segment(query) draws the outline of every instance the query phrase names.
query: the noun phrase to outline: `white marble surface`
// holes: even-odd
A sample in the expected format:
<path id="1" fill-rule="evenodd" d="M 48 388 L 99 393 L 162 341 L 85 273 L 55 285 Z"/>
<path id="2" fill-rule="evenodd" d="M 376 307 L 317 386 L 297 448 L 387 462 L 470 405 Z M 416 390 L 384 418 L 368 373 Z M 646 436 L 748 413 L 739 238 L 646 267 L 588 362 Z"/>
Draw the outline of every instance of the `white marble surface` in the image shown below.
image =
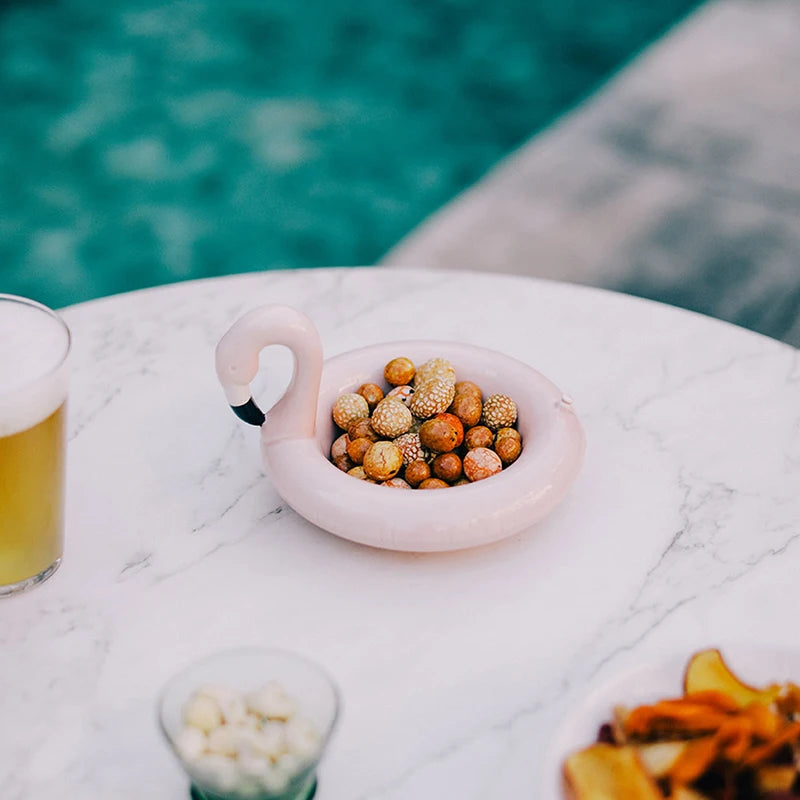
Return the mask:
<path id="1" fill-rule="evenodd" d="M 800 604 L 800 356 L 789 346 L 685 312 L 592 289 L 493 275 L 363 269 L 263 274 L 174 286 L 69 308 L 76 368 L 71 396 L 67 550 L 62 569 L 44 587 L 0 603 L 0 771 L 6 799 L 184 797 L 185 780 L 158 736 L 154 714 L 155 694 L 172 673 L 196 657 L 227 645 L 270 644 L 309 654 L 338 677 L 345 710 L 320 775 L 319 800 L 405 800 L 537 796 L 541 757 L 555 723 L 590 684 L 636 661 L 730 640 L 796 645 L 796 610 Z M 573 395 L 589 438 L 586 466 L 565 503 L 539 527 L 493 547 L 451 554 L 419 556 L 372 550 L 330 536 L 304 522 L 283 505 L 261 473 L 256 433 L 229 413 L 213 372 L 213 347 L 224 330 L 245 309 L 270 300 L 294 304 L 316 319 L 329 355 L 373 341 L 416 336 L 457 339 L 498 349 L 530 362 Z M 261 398 L 267 405 L 289 376 L 285 354 L 265 354 L 273 378 Z"/>

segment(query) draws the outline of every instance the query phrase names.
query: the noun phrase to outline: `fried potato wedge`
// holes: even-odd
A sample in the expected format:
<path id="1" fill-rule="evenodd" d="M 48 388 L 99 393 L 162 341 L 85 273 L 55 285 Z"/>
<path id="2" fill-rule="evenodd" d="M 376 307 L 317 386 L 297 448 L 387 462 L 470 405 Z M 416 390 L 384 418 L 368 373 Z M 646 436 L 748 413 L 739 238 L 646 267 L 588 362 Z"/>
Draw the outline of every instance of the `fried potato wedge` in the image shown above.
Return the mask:
<path id="1" fill-rule="evenodd" d="M 756 788 L 760 793 L 781 792 L 789 792 L 791 789 L 797 776 L 797 772 L 794 766 L 790 765 L 765 765 L 756 770 L 755 778 Z"/>
<path id="2" fill-rule="evenodd" d="M 779 710 L 786 715 L 800 715 L 800 686 L 791 682 L 787 682 L 782 688 L 779 696 L 776 700 Z"/>
<path id="3" fill-rule="evenodd" d="M 660 701 L 652 705 L 639 706 L 630 712 L 625 721 L 627 735 L 646 739 L 661 736 L 677 737 L 682 736 L 693 736 L 716 731 L 727 718 L 726 713 L 704 704 L 687 699 L 682 698 Z"/>
<path id="4" fill-rule="evenodd" d="M 719 746 L 715 736 L 709 736 L 686 742 L 686 748 L 669 771 L 668 776 L 674 785 L 684 785 L 691 784 L 708 770 L 716 759 L 719 751 Z"/>
<path id="5" fill-rule="evenodd" d="M 687 696 L 700 692 L 714 691 L 725 695 L 738 704 L 739 707 L 744 707 L 752 703 L 772 703 L 780 693 L 780 686 L 773 685 L 761 690 L 750 686 L 738 679 L 726 664 L 719 650 L 709 649 L 697 653 L 691 658 L 684 674 L 684 691 Z"/>
<path id="6" fill-rule="evenodd" d="M 685 694 L 682 699 L 690 701 L 696 704 L 704 705 L 722 712 L 730 712 L 737 711 L 740 707 L 738 703 L 728 695 L 716 690 L 703 690 Z"/>
<path id="7" fill-rule="evenodd" d="M 622 798 L 629 800 L 663 800 L 663 796 L 639 759 L 635 749 L 629 746 L 619 747 L 607 744 L 596 744 L 570 756 L 564 764 L 563 772 L 565 797 L 569 800 L 618 800 Z"/>
<path id="8" fill-rule="evenodd" d="M 640 761 L 649 774 L 658 779 L 664 777 L 669 774 L 688 747 L 688 742 L 682 741 L 669 741 L 644 744 L 634 746 Z"/>
<path id="9" fill-rule="evenodd" d="M 627 744 L 627 736 L 625 730 L 625 722 L 631 710 L 624 706 L 618 705 L 613 708 L 613 715 L 611 723 L 612 734 L 616 743 L 622 745 Z"/>
<path id="10" fill-rule="evenodd" d="M 564 794 L 568 800 L 734 800 L 738 798 L 784 800 L 800 795 L 800 685 L 788 682 L 759 688 L 746 684 L 732 672 L 717 649 L 698 652 L 690 659 L 684 674 L 684 696 L 633 707 L 615 706 L 611 720 L 603 725 L 598 743 L 568 758 L 563 767 Z"/>
<path id="11" fill-rule="evenodd" d="M 746 707 L 739 712 L 739 717 L 748 721 L 752 728 L 752 732 L 753 736 L 760 739 L 769 740 L 776 736 L 785 726 L 785 719 L 783 719 L 774 712 L 770 706 L 764 705 L 759 703 L 755 703 Z"/>
<path id="12" fill-rule="evenodd" d="M 710 800 L 707 796 L 691 788 L 683 786 L 679 786 L 675 788 L 670 796 L 670 800 Z"/>
<path id="13" fill-rule="evenodd" d="M 753 734 L 751 721 L 745 717 L 738 716 L 727 719 L 720 727 L 716 733 L 716 737 L 720 751 L 724 759 L 731 763 L 738 763 L 743 759 L 752 744 Z"/>
<path id="14" fill-rule="evenodd" d="M 785 727 L 783 731 L 760 746 L 750 749 L 742 762 L 746 765 L 756 765 L 765 763 L 778 753 L 783 747 L 797 742 L 800 737 L 800 723 L 791 723 Z"/>

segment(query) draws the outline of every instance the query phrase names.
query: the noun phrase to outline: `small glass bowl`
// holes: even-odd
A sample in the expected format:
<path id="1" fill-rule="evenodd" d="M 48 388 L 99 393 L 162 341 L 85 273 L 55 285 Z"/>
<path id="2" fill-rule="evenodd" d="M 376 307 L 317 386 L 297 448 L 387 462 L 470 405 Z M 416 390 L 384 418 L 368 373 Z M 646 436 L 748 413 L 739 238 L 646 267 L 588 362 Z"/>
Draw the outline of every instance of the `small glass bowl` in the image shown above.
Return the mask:
<path id="1" fill-rule="evenodd" d="M 245 648 L 220 652 L 193 664 L 170 679 L 162 691 L 157 705 L 161 731 L 192 783 L 191 796 L 197 800 L 308 800 L 314 795 L 316 787 L 316 769 L 337 721 L 340 703 L 337 688 L 329 676 L 316 663 L 291 652 L 262 648 Z M 221 685 L 243 693 L 255 690 L 271 681 L 277 681 L 296 702 L 298 713 L 313 723 L 320 737 L 319 747 L 313 757 L 304 761 L 299 770 L 291 776 L 287 785 L 278 792 L 251 784 L 224 791 L 212 784 L 200 766 L 184 758 L 176 744 L 177 739 L 184 727 L 183 709 L 194 692 L 206 685 Z"/>

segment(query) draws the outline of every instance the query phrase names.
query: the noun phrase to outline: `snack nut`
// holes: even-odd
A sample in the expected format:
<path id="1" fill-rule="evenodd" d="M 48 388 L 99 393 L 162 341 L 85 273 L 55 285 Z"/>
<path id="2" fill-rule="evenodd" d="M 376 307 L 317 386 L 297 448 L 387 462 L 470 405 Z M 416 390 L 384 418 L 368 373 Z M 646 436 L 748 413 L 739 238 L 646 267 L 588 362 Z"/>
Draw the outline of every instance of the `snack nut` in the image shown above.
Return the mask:
<path id="1" fill-rule="evenodd" d="M 371 424 L 376 433 L 385 438 L 395 438 L 407 432 L 412 424 L 412 413 L 401 400 L 391 397 L 387 397 L 378 404 L 372 415 Z"/>
<path id="2" fill-rule="evenodd" d="M 480 447 L 469 451 L 464 457 L 463 468 L 465 476 L 472 482 L 483 480 L 499 473 L 502 469 L 502 462 L 499 456 L 493 451 L 486 448 Z"/>
<path id="3" fill-rule="evenodd" d="M 487 448 L 491 448 L 494 441 L 494 436 L 490 430 L 484 426 L 479 425 L 467 430 L 465 437 L 465 444 L 468 450 L 471 450 L 480 447 Z"/>
<path id="4" fill-rule="evenodd" d="M 405 471 L 405 479 L 412 487 L 416 488 L 424 481 L 431 477 L 431 469 L 427 462 L 423 460 L 415 460 L 407 465 Z"/>
<path id="5" fill-rule="evenodd" d="M 483 408 L 483 424 L 490 428 L 493 432 L 501 428 L 511 426 L 516 422 L 517 416 L 517 408 L 515 403 L 510 397 L 500 394 L 494 394 L 487 399 Z"/>
<path id="6" fill-rule="evenodd" d="M 363 461 L 363 468 L 368 478 L 381 482 L 394 478 L 403 466 L 403 460 L 401 450 L 392 442 L 380 441 L 372 444 L 365 454 Z"/>
<path id="7" fill-rule="evenodd" d="M 416 374 L 415 381 L 415 385 L 423 383 L 435 378 L 441 379 L 454 385 L 456 381 L 456 374 L 455 370 L 449 361 L 443 358 L 431 358 L 420 366 Z"/>
<path id="8" fill-rule="evenodd" d="M 409 384 L 414 379 L 416 371 L 413 363 L 410 359 L 403 357 L 399 357 L 391 360 L 384 368 L 384 377 L 387 383 L 393 386 L 399 386 Z"/>
<path id="9" fill-rule="evenodd" d="M 522 437 L 516 427 L 517 405 L 509 396 L 497 392 L 484 399 L 481 387 L 470 380 L 457 380 L 456 371 L 448 359 L 432 357 L 418 367 L 408 358 L 402 356 L 390 360 L 383 368 L 384 384 L 365 382 L 355 392 L 342 394 L 332 406 L 333 421 L 344 433 L 337 435 L 330 448 L 330 461 L 341 471 L 364 482 L 402 489 L 433 489 L 464 485 L 492 477 L 513 464 L 519 457 L 523 446 Z"/>
<path id="10" fill-rule="evenodd" d="M 357 393 L 364 397 L 367 401 L 370 412 L 373 411 L 376 406 L 384 397 L 384 392 L 377 384 L 371 383 L 366 383 L 359 387 Z"/>
<path id="11" fill-rule="evenodd" d="M 415 392 L 409 403 L 409 407 L 413 415 L 422 419 L 428 419 L 440 413 L 445 412 L 452 402 L 454 395 L 454 384 L 440 378 L 433 378 L 416 386 Z"/>
<path id="12" fill-rule="evenodd" d="M 346 431 L 351 423 L 363 417 L 369 417 L 369 407 L 367 401 L 362 395 L 355 393 L 342 394 L 335 402 L 332 411 L 334 421 L 339 428 Z"/>

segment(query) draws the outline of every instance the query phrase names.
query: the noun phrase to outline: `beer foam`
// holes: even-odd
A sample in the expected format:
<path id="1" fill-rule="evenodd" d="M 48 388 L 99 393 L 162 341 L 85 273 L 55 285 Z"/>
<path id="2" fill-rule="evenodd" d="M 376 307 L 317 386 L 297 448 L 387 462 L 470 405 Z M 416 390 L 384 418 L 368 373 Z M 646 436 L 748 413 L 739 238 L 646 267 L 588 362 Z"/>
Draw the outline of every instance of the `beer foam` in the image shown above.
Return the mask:
<path id="1" fill-rule="evenodd" d="M 0 436 L 5 436 L 28 429 L 49 416 L 64 402 L 67 391 L 67 371 L 66 358 L 69 348 L 69 336 L 62 322 L 40 308 L 20 302 L 6 300 L 0 297 Z"/>

